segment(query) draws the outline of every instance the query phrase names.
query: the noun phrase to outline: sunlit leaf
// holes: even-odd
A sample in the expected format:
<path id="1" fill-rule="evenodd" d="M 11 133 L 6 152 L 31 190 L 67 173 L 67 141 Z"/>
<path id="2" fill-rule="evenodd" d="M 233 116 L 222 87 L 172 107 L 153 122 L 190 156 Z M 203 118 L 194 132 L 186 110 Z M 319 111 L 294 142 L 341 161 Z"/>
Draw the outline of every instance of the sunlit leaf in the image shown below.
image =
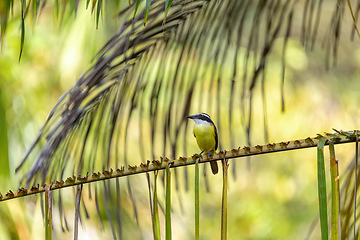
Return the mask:
<path id="1" fill-rule="evenodd" d="M 98 0 L 97 5 L 96 20 L 96 29 L 98 29 L 99 19 L 101 11 L 102 0 Z"/>
<path id="2" fill-rule="evenodd" d="M 166 208 L 165 206 L 166 214 L 166 223 L 165 221 L 166 227 L 166 240 L 170 240 L 172 239 L 171 224 L 171 173 L 169 163 L 168 161 L 166 168 L 166 178 Z"/>
<path id="3" fill-rule="evenodd" d="M 133 18 L 135 18 L 138 8 L 140 4 L 141 0 L 136 0 L 136 3 L 134 13 Z"/>
<path id="4" fill-rule="evenodd" d="M 340 232 L 341 228 L 340 223 L 340 197 L 339 178 L 338 163 L 335 156 L 335 152 L 333 140 L 329 142 L 330 159 L 330 163 L 331 185 L 331 205 L 332 203 L 331 210 L 331 239 L 340 239 Z"/>
<path id="5" fill-rule="evenodd" d="M 154 171 L 154 183 L 153 202 L 153 220 L 152 218 L 153 224 L 153 228 L 154 240 L 161 240 L 160 231 L 160 225 L 158 212 L 158 208 L 157 191 L 157 181 L 158 171 Z"/>
<path id="6" fill-rule="evenodd" d="M 321 231 L 321 235 L 323 240 L 327 240 L 328 238 L 328 233 L 327 212 L 327 204 L 326 183 L 325 173 L 324 156 L 324 150 L 323 150 L 325 143 L 328 140 L 324 137 L 320 137 L 320 139 L 317 148 L 317 159 L 318 181 L 318 185 L 319 205 L 320 221 Z"/>
<path id="7" fill-rule="evenodd" d="M 223 180 L 222 199 L 222 205 L 221 224 L 221 238 L 222 240 L 226 240 L 227 238 L 227 197 L 228 179 L 228 161 L 227 159 L 223 159 L 222 163 L 223 167 Z"/>
<path id="8" fill-rule="evenodd" d="M 165 14 L 167 14 L 169 10 L 173 0 L 166 0 L 165 7 Z"/>
<path id="9" fill-rule="evenodd" d="M 39 5 L 39 0 L 35 0 L 31 1 L 33 2 L 33 13 L 32 11 L 33 19 L 33 23 L 36 23 L 36 21 L 38 10 L 40 3 Z"/>
<path id="10" fill-rule="evenodd" d="M 44 217 L 45 223 L 45 239 L 47 240 L 51 240 L 52 238 L 52 197 L 50 187 L 52 185 L 46 185 L 45 190 L 46 188 L 45 195 L 45 219 Z"/>
<path id="11" fill-rule="evenodd" d="M 25 22 L 24 24 L 25 18 L 26 2 L 25 0 L 22 1 L 21 10 L 21 40 L 20 49 L 19 60 L 20 62 L 23 50 L 24 43 L 25 37 Z"/>
<path id="12" fill-rule="evenodd" d="M 144 20 L 144 24 L 145 26 L 148 16 L 148 15 L 150 8 L 152 0 L 146 0 L 145 13 Z"/>
<path id="13" fill-rule="evenodd" d="M 200 236 L 199 227 L 199 177 L 200 179 L 199 172 L 199 162 L 200 158 L 197 158 L 195 165 L 195 239 L 198 240 L 199 240 L 199 234 Z"/>
<path id="14" fill-rule="evenodd" d="M 165 7 L 165 17 L 163 23 L 163 25 L 166 21 L 166 17 L 167 15 L 173 0 L 166 0 Z"/>

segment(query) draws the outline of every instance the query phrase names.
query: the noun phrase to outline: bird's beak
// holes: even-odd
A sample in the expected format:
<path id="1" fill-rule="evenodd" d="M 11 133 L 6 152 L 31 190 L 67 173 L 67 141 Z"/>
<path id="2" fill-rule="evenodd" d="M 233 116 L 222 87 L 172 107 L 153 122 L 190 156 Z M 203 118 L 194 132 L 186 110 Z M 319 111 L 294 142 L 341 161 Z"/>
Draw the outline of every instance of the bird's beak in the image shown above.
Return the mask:
<path id="1" fill-rule="evenodd" d="M 194 117 L 194 115 L 190 115 L 185 117 L 188 118 L 193 119 Z"/>

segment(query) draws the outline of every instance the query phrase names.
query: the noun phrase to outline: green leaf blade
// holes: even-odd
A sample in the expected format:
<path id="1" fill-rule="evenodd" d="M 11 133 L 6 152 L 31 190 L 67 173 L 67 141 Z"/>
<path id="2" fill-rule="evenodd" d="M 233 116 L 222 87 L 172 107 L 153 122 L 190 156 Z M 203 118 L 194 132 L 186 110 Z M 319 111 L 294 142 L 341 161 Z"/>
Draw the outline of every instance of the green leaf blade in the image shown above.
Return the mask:
<path id="1" fill-rule="evenodd" d="M 195 166 L 195 239 L 198 240 L 199 240 L 199 157 L 196 161 Z"/>
<path id="2" fill-rule="evenodd" d="M 336 160 L 335 155 L 334 144 L 331 140 L 329 143 L 330 159 L 330 163 L 331 185 L 331 200 L 332 198 L 331 204 L 332 202 L 331 211 L 331 240 L 340 239 L 340 229 L 341 231 L 340 222 L 340 199 L 339 182 L 339 178 L 338 163 Z"/>
<path id="3" fill-rule="evenodd" d="M 226 240 L 227 238 L 227 197 L 228 179 L 228 160 L 225 159 L 222 161 L 223 165 L 223 181 L 222 200 L 222 206 L 221 225 L 221 238 L 222 240 Z"/>
<path id="4" fill-rule="evenodd" d="M 165 7 L 165 17 L 163 23 L 164 25 L 166 21 L 166 17 L 172 3 L 172 0 L 166 0 Z"/>
<path id="5" fill-rule="evenodd" d="M 25 23 L 24 23 L 26 7 L 26 1 L 24 0 L 22 1 L 21 10 L 21 42 L 20 47 L 19 62 L 20 62 L 23 50 L 25 35 Z"/>
<path id="6" fill-rule="evenodd" d="M 165 14 L 167 14 L 169 10 L 173 0 L 166 0 L 165 9 Z"/>
<path id="7" fill-rule="evenodd" d="M 326 138 L 322 137 L 321 137 L 318 144 L 317 149 L 317 159 L 318 181 L 318 186 L 319 208 L 320 220 L 321 232 L 322 240 L 327 240 L 328 238 L 328 233 L 327 212 L 327 204 L 326 183 L 325 173 L 324 154 L 324 146 L 327 140 Z"/>
<path id="8" fill-rule="evenodd" d="M 141 0 L 137 0 L 136 3 L 133 17 L 134 19 L 135 17 L 140 4 Z"/>
<path id="9" fill-rule="evenodd" d="M 99 20 L 101 11 L 102 0 L 98 0 L 97 2 L 97 6 L 96 21 L 96 29 L 98 29 Z"/>
<path id="10" fill-rule="evenodd" d="M 52 200 L 51 191 L 50 189 L 51 185 L 46 185 L 45 190 L 45 239 L 47 240 L 51 240 L 52 238 Z"/>
<path id="11" fill-rule="evenodd" d="M 145 12 L 144 21 L 144 26 L 145 26 L 148 16 L 148 15 L 150 8 L 152 0 L 146 0 Z"/>
<path id="12" fill-rule="evenodd" d="M 166 168 L 166 211 L 166 223 L 165 221 L 166 227 L 166 240 L 170 240 L 172 239 L 171 226 L 171 174 L 169 164 L 169 162 L 168 161 Z"/>
<path id="13" fill-rule="evenodd" d="M 160 225 L 158 212 L 158 208 L 157 191 L 157 181 L 158 171 L 154 171 L 154 184 L 153 209 L 153 229 L 154 239 L 157 240 L 161 240 L 160 229 Z"/>

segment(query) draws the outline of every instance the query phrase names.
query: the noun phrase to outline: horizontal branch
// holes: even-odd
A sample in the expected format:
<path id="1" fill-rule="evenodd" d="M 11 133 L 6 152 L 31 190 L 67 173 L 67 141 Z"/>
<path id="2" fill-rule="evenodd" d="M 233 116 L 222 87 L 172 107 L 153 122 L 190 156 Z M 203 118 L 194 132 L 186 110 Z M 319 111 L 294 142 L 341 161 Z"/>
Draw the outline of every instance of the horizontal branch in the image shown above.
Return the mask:
<path id="1" fill-rule="evenodd" d="M 50 190 L 54 190 L 103 180 L 127 176 L 147 172 L 166 169 L 167 163 L 171 168 L 195 164 L 200 155 L 195 154 L 191 157 L 181 157 L 178 159 L 169 161 L 169 159 L 160 157 L 160 160 L 147 161 L 147 164 L 141 163 L 140 166 L 128 166 L 128 168 L 122 167 L 116 170 L 110 169 L 110 171 L 107 170 L 102 173 L 98 172 L 91 175 L 87 174 L 86 176 L 70 177 L 65 180 L 57 181 L 53 183 L 35 187 L 34 186 L 29 189 L 20 188 L 16 193 L 10 190 L 3 196 L 0 192 L 0 201 L 3 201 L 15 198 L 36 194 L 41 192 L 45 192 L 45 188 L 50 186 Z M 316 137 L 284 142 L 263 145 L 259 145 L 252 147 L 246 147 L 231 150 L 229 151 L 221 151 L 208 158 L 207 156 L 201 159 L 201 163 L 202 163 L 224 159 L 238 158 L 248 156 L 300 149 L 312 147 L 316 147 L 320 138 L 324 137 L 328 139 L 326 146 L 330 140 L 337 144 L 347 143 L 356 141 L 355 132 L 347 132 L 335 130 L 336 134 L 325 133 L 325 135 L 319 135 Z"/>

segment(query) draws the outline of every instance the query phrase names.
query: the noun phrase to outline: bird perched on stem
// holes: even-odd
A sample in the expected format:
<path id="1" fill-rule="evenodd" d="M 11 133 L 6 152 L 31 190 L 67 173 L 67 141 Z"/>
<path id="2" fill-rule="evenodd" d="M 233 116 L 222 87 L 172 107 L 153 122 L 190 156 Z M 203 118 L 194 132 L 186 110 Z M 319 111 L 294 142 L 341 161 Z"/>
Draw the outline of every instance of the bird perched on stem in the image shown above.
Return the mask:
<path id="1" fill-rule="evenodd" d="M 203 152 L 207 153 L 209 159 L 210 154 L 214 153 L 218 146 L 218 136 L 216 127 L 214 123 L 211 119 L 209 115 L 205 113 L 199 113 L 197 114 L 185 117 L 195 120 L 195 125 L 193 131 L 195 137 L 198 145 L 201 151 L 200 155 L 200 159 Z M 216 161 L 211 161 L 210 163 L 212 172 L 214 175 L 218 173 L 218 166 Z"/>

